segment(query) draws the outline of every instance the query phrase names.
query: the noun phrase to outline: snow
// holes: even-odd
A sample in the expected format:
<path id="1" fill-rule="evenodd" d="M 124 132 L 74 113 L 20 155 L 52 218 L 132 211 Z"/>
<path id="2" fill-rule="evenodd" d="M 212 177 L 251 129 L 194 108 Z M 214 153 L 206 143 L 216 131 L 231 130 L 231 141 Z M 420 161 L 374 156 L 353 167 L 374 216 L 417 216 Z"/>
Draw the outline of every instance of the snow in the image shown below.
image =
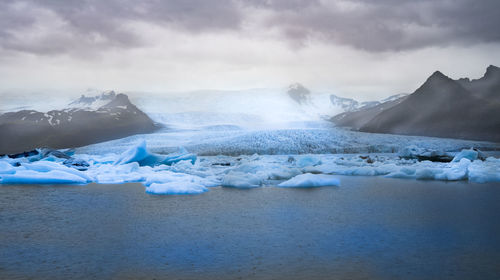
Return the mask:
<path id="1" fill-rule="evenodd" d="M 331 175 L 315 174 L 305 173 L 307 174 L 303 174 L 299 175 L 277 185 L 280 187 L 312 187 L 333 186 L 340 186 L 340 180 L 335 177 Z"/>

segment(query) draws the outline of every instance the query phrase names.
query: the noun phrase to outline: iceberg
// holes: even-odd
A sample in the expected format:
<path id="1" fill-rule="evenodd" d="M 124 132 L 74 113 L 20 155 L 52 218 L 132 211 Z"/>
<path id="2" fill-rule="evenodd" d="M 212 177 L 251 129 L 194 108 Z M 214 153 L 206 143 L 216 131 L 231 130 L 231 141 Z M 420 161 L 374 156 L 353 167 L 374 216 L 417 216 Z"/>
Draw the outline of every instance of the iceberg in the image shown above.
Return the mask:
<path id="1" fill-rule="evenodd" d="M 452 162 L 460 162 L 463 158 L 467 159 L 471 161 L 478 159 L 479 153 L 479 152 L 471 148 L 472 149 L 463 149 L 462 151 L 455 155 L 455 156 L 452 160 Z"/>
<path id="2" fill-rule="evenodd" d="M 3 174 L 14 174 L 15 172 L 15 168 L 10 164 L 4 161 L 0 161 L 0 175 Z"/>
<path id="3" fill-rule="evenodd" d="M 0 183 L 5 184 L 85 184 L 89 182 L 85 178 L 66 172 L 58 170 L 53 170 L 46 172 L 39 172 L 32 170 L 19 170 L 14 174 L 8 174 L 0 176 Z"/>
<path id="4" fill-rule="evenodd" d="M 316 157 L 312 156 L 303 156 L 299 158 L 296 163 L 298 167 L 303 167 L 320 165 L 322 163 L 321 160 Z"/>
<path id="5" fill-rule="evenodd" d="M 299 175 L 277 185 L 280 187 L 300 187 L 304 188 L 311 187 L 336 186 L 340 186 L 340 180 L 334 176 L 330 175 L 305 173 L 307 174 L 303 174 Z"/>
<path id="6" fill-rule="evenodd" d="M 225 175 L 222 181 L 221 185 L 225 187 L 242 188 L 255 188 L 260 187 L 264 180 L 259 176 L 255 174 L 236 171 L 231 171 Z"/>
<path id="7" fill-rule="evenodd" d="M 199 194 L 208 191 L 208 189 L 202 185 L 194 183 L 188 182 L 170 182 L 168 183 L 154 183 L 150 185 L 150 186 L 146 188 L 146 193 L 153 194 L 171 195 L 194 194 Z"/>
<path id="8" fill-rule="evenodd" d="M 164 164 L 167 165 L 171 165 L 178 162 L 188 160 L 194 164 L 196 160 L 196 155 L 189 153 L 185 149 L 181 147 L 178 153 L 166 155 L 155 154 L 148 151 L 145 140 L 143 140 L 134 146 L 123 152 L 115 162 L 115 165 L 125 164 L 133 162 L 138 162 L 142 166 L 152 166 Z"/>
<path id="9" fill-rule="evenodd" d="M 460 180 L 483 183 L 490 182 L 500 182 L 500 158 L 486 157 L 475 149 L 462 149 L 458 152 L 439 152 L 439 149 L 423 148 L 411 145 L 399 153 L 339 154 L 294 154 L 278 155 L 200 156 L 194 155 L 181 148 L 178 152 L 165 155 L 150 152 L 143 140 L 130 147 L 126 147 L 125 152 L 95 155 L 78 153 L 74 155 L 38 157 L 29 153 L 13 158 L 8 156 L 0 157 L 0 184 L 84 184 L 92 182 L 104 184 L 134 182 L 143 184 L 148 194 L 186 194 L 206 192 L 212 187 L 255 188 L 266 186 L 291 187 L 306 187 L 337 186 L 341 183 L 334 175 L 357 176 L 382 176 L 390 178 L 401 178 L 417 180 L 434 180 L 453 181 Z M 437 155 L 454 156 L 447 162 L 426 160 L 422 158 Z M 58 155 L 58 151 L 52 151 L 50 155 Z M 80 171 L 77 167 L 83 167 L 86 171 Z"/>
<path id="10" fill-rule="evenodd" d="M 41 160 L 43 161 L 38 161 L 30 163 L 25 164 L 21 164 L 21 166 L 28 170 L 31 170 L 39 172 L 48 172 L 56 170 L 75 175 L 82 178 L 88 182 L 92 182 L 92 179 L 84 173 L 73 168 L 68 167 L 56 162 Z"/>
<path id="11" fill-rule="evenodd" d="M 483 161 L 473 161 L 468 167 L 468 177 L 469 181 L 481 183 L 494 182 L 500 182 L 500 159 L 491 157 L 490 157 Z"/>

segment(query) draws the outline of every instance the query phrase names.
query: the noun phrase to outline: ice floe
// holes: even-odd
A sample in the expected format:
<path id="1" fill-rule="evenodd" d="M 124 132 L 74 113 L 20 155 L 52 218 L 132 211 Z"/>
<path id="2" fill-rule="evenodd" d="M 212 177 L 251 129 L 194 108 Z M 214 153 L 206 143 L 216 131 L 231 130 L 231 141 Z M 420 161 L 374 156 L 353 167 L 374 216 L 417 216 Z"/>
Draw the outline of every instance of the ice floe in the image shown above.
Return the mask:
<path id="1" fill-rule="evenodd" d="M 334 186 L 340 186 L 340 180 L 334 176 L 330 175 L 305 173 L 307 174 L 303 174 L 299 175 L 277 185 L 280 187 L 313 187 Z"/>
<path id="2" fill-rule="evenodd" d="M 46 172 L 40 172 L 32 170 L 18 170 L 13 174 L 2 174 L 0 182 L 3 184 L 84 184 L 89 182 L 85 178 L 66 172 L 58 170 L 53 170 Z"/>
<path id="3" fill-rule="evenodd" d="M 203 193 L 209 190 L 204 186 L 199 184 L 188 182 L 170 182 L 168 183 L 162 183 L 164 184 L 155 183 L 146 188 L 146 192 L 152 194 L 178 195 L 185 194 L 196 194 Z"/>
<path id="4" fill-rule="evenodd" d="M 414 146 L 405 149 L 399 153 L 339 154 L 267 155 L 213 156 L 197 156 L 181 148 L 177 152 L 169 154 L 159 154 L 151 152 L 148 148 L 145 141 L 141 140 L 122 153 L 97 155 L 77 153 L 71 156 L 72 162 L 86 163 L 85 169 L 81 170 L 78 165 L 64 164 L 68 159 L 64 156 L 58 157 L 56 151 L 50 156 L 28 155 L 24 157 L 0 157 L 0 184 L 58 184 L 115 183 L 138 182 L 143 184 L 148 194 L 196 194 L 206 192 L 212 187 L 253 188 L 274 186 L 283 187 L 306 187 L 337 186 L 341 184 L 337 175 L 358 176 L 381 176 L 392 178 L 453 181 L 460 180 L 483 183 L 488 182 L 500 182 L 500 159 L 493 157 L 486 157 L 479 151 L 472 149 L 464 149 L 458 152 L 443 151 L 439 152 Z M 424 160 L 420 157 L 435 158 L 436 155 L 445 155 L 451 159 L 447 162 Z"/>

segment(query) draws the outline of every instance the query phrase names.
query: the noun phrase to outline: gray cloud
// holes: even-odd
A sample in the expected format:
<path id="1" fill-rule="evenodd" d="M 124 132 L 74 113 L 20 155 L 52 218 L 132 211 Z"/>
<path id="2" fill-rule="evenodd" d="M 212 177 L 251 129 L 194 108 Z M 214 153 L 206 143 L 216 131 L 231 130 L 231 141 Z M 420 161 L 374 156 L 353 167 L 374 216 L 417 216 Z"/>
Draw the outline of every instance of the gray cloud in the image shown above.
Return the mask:
<path id="1" fill-rule="evenodd" d="M 359 0 L 330 1 L 324 0 L 219 0 L 215 1 L 197 0 L 147 0 L 143 1 L 127 0 L 12 0 L 0 2 L 0 48 L 38 54 L 54 54 L 72 52 L 92 52 L 107 48 L 128 48 L 147 45 L 135 31 L 127 28 L 124 23 L 138 21 L 166 27 L 186 33 L 203 33 L 224 30 L 245 32 L 245 22 L 260 21 L 251 23 L 264 32 L 269 29 L 277 30 L 279 34 L 293 45 L 305 45 L 316 39 L 328 43 L 345 45 L 372 52 L 409 50 L 432 46 L 444 46 L 452 44 L 471 44 L 500 41 L 500 1 L 496 0 L 423 0 L 419 1 L 401 0 L 381 0 L 377 1 Z M 266 11 L 265 17 L 254 17 L 252 12 Z"/>
<path id="2" fill-rule="evenodd" d="M 441 1 L 429 0 L 412 1 L 408 0 L 381 0 L 375 1 L 359 0 L 349 1 L 326 1 L 284 13 L 278 13 L 266 22 L 267 26 L 278 28 L 285 37 L 293 41 L 306 41 L 310 39 L 317 39 L 371 51 L 385 51 L 414 49 L 431 46 L 439 46 L 462 43 L 500 42 L 500 1 L 494 0 L 475 1 L 471 0 L 445 0 Z"/>
<path id="3" fill-rule="evenodd" d="M 147 0 L 143 1 L 127 0 L 67 0 L 63 1 L 53 0 L 14 0 L 0 3 L 0 47 L 5 49 L 22 51 L 39 54 L 49 54 L 75 51 L 92 51 L 104 48 L 114 47 L 125 48 L 140 46 L 148 43 L 142 41 L 140 35 L 127 28 L 125 23 L 135 21 L 155 24 L 194 33 L 223 30 L 234 30 L 238 29 L 242 19 L 240 12 L 235 2 L 231 0 L 209 1 L 201 0 Z"/>

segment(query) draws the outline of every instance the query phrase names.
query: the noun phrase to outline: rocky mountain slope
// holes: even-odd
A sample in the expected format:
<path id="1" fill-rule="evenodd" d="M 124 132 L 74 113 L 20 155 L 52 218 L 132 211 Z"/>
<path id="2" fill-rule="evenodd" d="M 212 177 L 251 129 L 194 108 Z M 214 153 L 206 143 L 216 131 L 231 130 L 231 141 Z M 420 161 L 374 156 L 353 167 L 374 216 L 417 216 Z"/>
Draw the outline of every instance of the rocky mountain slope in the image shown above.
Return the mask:
<path id="1" fill-rule="evenodd" d="M 348 111 L 334 116 L 330 120 L 339 126 L 349 127 L 352 129 L 358 130 L 364 125 L 372 119 L 378 114 L 383 111 L 396 105 L 403 101 L 407 96 L 403 94 L 401 95 L 396 95 L 399 97 L 395 99 L 388 99 L 388 101 L 382 101 L 374 106 L 364 107 L 357 110 L 352 111 Z"/>
<path id="2" fill-rule="evenodd" d="M 40 147 L 61 148 L 76 147 L 127 136 L 139 133 L 149 133 L 154 131 L 158 128 L 149 117 L 130 102 L 127 95 L 110 92 L 94 97 L 83 96 L 71 104 L 68 108 L 61 110 L 53 110 L 45 113 L 32 110 L 24 110 L 16 112 L 10 112 L 0 115 L 0 154 L 17 153 Z"/>
<path id="3" fill-rule="evenodd" d="M 483 78 L 476 80 L 463 79 L 453 80 L 438 71 L 431 75 L 422 86 L 409 96 L 397 102 L 383 104 L 378 107 L 378 112 L 366 110 L 358 112 L 354 115 L 335 116 L 332 120 L 339 125 L 352 127 L 361 131 L 368 132 L 429 136 L 482 140 L 500 142 L 500 103 L 498 102 L 500 94 L 500 68 L 493 66 L 489 66 Z"/>

